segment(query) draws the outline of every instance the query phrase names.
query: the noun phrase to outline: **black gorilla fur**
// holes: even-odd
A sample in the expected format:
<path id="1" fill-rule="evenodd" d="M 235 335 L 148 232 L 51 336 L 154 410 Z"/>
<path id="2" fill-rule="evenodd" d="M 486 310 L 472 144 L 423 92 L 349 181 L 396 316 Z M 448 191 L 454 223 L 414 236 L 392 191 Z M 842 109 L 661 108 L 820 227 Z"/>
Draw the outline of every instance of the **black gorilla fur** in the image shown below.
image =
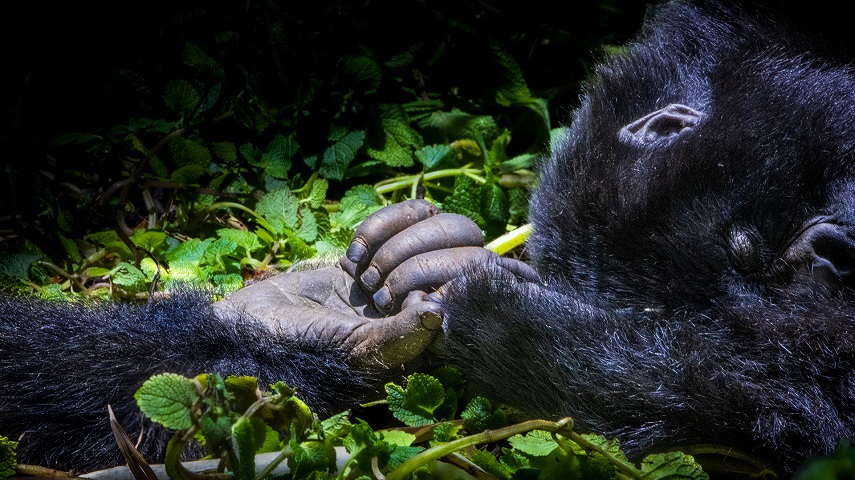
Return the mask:
<path id="1" fill-rule="evenodd" d="M 540 183 L 529 214 L 535 231 L 528 248 L 548 287 L 490 281 L 490 274 L 472 274 L 445 297 L 446 335 L 440 342 L 448 357 L 468 361 L 467 379 L 489 397 L 553 417 L 570 413 L 585 428 L 617 436 L 632 455 L 673 444 L 719 443 L 754 452 L 788 473 L 808 456 L 828 451 L 855 432 L 855 299 L 851 290 L 855 252 L 855 76 L 850 68 L 817 61 L 777 23 L 759 23 L 746 14 L 713 6 L 670 4 L 660 8 L 630 51 L 599 67 L 573 119 L 571 132 L 542 166 Z M 633 121 L 669 105 L 678 105 L 642 135 L 633 134 Z M 810 240 L 807 250 L 796 237 L 817 221 L 833 225 Z"/>
<path id="2" fill-rule="evenodd" d="M 491 272 L 476 272 L 450 286 L 442 300 L 446 322 L 435 352 L 464 371 L 473 390 L 547 418 L 572 415 L 580 427 L 618 437 L 629 454 L 693 443 L 720 443 L 759 455 L 786 474 L 807 457 L 833 449 L 840 439 L 855 437 L 855 298 L 851 289 L 855 264 L 855 77 L 851 69 L 808 56 L 809 48 L 776 23 L 714 5 L 674 3 L 659 7 L 630 51 L 599 67 L 576 111 L 570 132 L 542 166 L 541 181 L 530 211 L 535 230 L 528 247 L 545 284 L 518 283 Z M 324 412 L 349 406 L 365 392 L 341 353 L 293 344 L 246 318 L 219 319 L 204 301 L 192 296 L 140 310 L 116 305 L 100 310 L 4 300 L 0 305 L 0 434 L 29 433 L 20 451 L 23 459 L 40 459 L 50 452 L 65 465 L 92 466 L 115 461 L 91 446 L 111 443 L 104 419 L 104 404 L 130 398 L 141 381 L 157 371 L 241 373 L 295 384 L 313 407 Z M 136 417 L 126 403 L 119 415 L 129 428 Z"/>
<path id="3" fill-rule="evenodd" d="M 117 303 L 94 308 L 79 305 L 0 298 L 0 409 L 0 434 L 11 437 L 26 433 L 18 449 L 18 462 L 82 470 L 123 464 L 106 418 L 106 404 L 111 404 L 119 420 L 133 438 L 139 432 L 141 415 L 132 397 L 141 384 L 155 373 L 172 372 L 191 376 L 212 371 L 227 375 L 250 375 L 258 377 L 262 385 L 281 380 L 299 389 L 301 397 L 320 413 L 331 414 L 358 403 L 368 392 L 361 373 L 348 366 L 345 353 L 289 340 L 253 319 L 238 315 L 228 318 L 216 314 L 207 296 L 188 292 L 168 301 L 153 302 L 147 309 Z M 162 456 L 166 438 L 161 430 L 148 427 L 139 450 L 153 459 Z"/>

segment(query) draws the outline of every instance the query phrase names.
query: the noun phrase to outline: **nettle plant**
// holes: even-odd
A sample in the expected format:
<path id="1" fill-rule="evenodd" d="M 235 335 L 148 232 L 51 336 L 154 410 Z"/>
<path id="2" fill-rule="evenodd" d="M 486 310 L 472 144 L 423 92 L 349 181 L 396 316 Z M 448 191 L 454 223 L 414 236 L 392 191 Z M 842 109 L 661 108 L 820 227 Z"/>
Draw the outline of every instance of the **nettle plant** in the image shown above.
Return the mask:
<path id="1" fill-rule="evenodd" d="M 478 41 L 464 49 L 458 46 L 476 38 L 472 25 L 435 19 L 433 25 L 443 25 L 445 35 L 428 35 L 429 40 L 409 43 L 392 38 L 355 35 L 351 11 L 326 12 L 329 26 L 299 24 L 287 6 L 255 5 L 231 18 L 205 11 L 186 15 L 169 56 L 153 67 L 113 72 L 112 78 L 135 79 L 140 99 L 125 123 L 53 136 L 49 148 L 55 173 L 50 182 L 24 166 L 8 168 L 9 177 L 36 192 L 28 201 L 36 213 L 22 221 L 25 241 L 5 244 L 0 271 L 7 289 L 37 291 L 44 296 L 83 294 L 121 298 L 146 297 L 156 286 L 199 285 L 225 292 L 238 288 L 246 278 L 305 259 L 341 255 L 356 225 L 368 214 L 389 203 L 424 196 L 448 211 L 470 216 L 492 240 L 524 224 L 534 159 L 548 148 L 551 133 L 547 101 L 532 94 L 515 59 L 495 41 Z M 194 18 L 218 19 L 215 26 L 194 24 Z M 506 251 L 522 241 L 517 239 L 496 249 Z M 313 48 L 306 50 L 304 37 L 311 37 Z M 475 83 L 468 77 L 476 73 L 484 77 Z"/>

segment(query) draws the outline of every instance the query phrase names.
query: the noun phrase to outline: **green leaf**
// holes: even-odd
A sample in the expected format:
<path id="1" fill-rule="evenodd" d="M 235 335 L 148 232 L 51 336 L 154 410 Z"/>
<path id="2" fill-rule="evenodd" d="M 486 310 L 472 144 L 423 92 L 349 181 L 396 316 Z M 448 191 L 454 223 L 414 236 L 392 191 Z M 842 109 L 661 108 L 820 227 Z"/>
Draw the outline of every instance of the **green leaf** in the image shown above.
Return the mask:
<path id="1" fill-rule="evenodd" d="M 217 230 L 217 235 L 222 238 L 234 243 L 243 248 L 248 256 L 254 251 L 263 247 L 258 237 L 255 233 L 249 231 L 225 228 Z"/>
<path id="2" fill-rule="evenodd" d="M 371 471 L 371 465 L 372 457 L 377 457 L 379 466 L 384 466 L 388 460 L 389 456 L 389 447 L 387 443 L 378 439 L 378 436 L 366 422 L 360 419 L 357 424 L 353 425 L 349 434 L 344 439 L 342 443 L 345 448 L 357 462 L 360 468 L 364 471 Z"/>
<path id="3" fill-rule="evenodd" d="M 327 178 L 343 180 L 345 171 L 355 157 L 358 150 L 363 144 L 365 137 L 365 131 L 357 130 L 349 133 L 340 140 L 326 149 L 321 160 L 320 173 Z"/>
<path id="4" fill-rule="evenodd" d="M 315 241 L 318 235 L 318 224 L 314 213 L 306 206 L 300 207 L 300 219 L 301 217 L 300 227 L 297 233 L 298 236 L 307 242 L 311 242 Z"/>
<path id="5" fill-rule="evenodd" d="M 329 184 L 326 179 L 318 178 L 313 181 L 310 192 L 305 200 L 310 207 L 315 208 L 320 208 L 324 203 Z"/>
<path id="6" fill-rule="evenodd" d="M 242 156 L 251 164 L 255 166 L 262 166 L 263 151 L 259 148 L 252 144 L 248 143 L 242 145 L 239 149 Z"/>
<path id="7" fill-rule="evenodd" d="M 507 418 L 505 411 L 499 408 L 493 410 L 491 403 L 485 397 L 474 397 L 461 414 L 461 418 L 464 419 L 464 427 L 471 433 L 478 433 L 485 430 L 500 428 L 508 425 Z"/>
<path id="8" fill-rule="evenodd" d="M 254 425 L 248 417 L 241 417 L 232 427 L 232 448 L 235 454 L 235 458 L 233 464 L 233 472 L 236 480 L 254 480 L 256 471 L 255 464 L 256 445 Z"/>
<path id="9" fill-rule="evenodd" d="M 365 56 L 350 56 L 344 59 L 344 72 L 361 86 L 365 94 L 369 94 L 375 92 L 378 88 L 380 84 L 382 75 L 381 69 L 375 61 Z"/>
<path id="10" fill-rule="evenodd" d="M 266 173 L 276 178 L 283 179 L 287 178 L 287 174 L 291 167 L 291 159 L 299 147 L 294 134 L 292 134 L 287 138 L 278 133 L 263 151 L 262 160 Z"/>
<path id="11" fill-rule="evenodd" d="M 201 433 L 205 440 L 206 445 L 212 450 L 224 447 L 231 442 L 232 422 L 228 416 L 220 415 L 216 415 L 213 409 L 209 409 L 201 418 L 199 422 Z"/>
<path id="12" fill-rule="evenodd" d="M 237 155 L 237 150 L 235 144 L 231 142 L 212 142 L 212 148 L 214 155 L 226 161 L 231 162 L 236 162 L 238 158 Z"/>
<path id="13" fill-rule="evenodd" d="M 299 480 L 307 478 L 313 472 L 318 472 L 333 473 L 336 469 L 336 456 L 334 448 L 328 442 L 301 444 L 294 440 L 290 440 L 289 444 L 293 453 L 288 459 L 288 464 L 292 480 Z"/>
<path id="14" fill-rule="evenodd" d="M 558 446 L 549 432 L 534 430 L 524 435 L 516 435 L 509 438 L 508 441 L 515 450 L 532 456 L 543 457 L 552 453 Z"/>
<path id="15" fill-rule="evenodd" d="M 176 430 L 186 430 L 193 426 L 191 410 L 196 403 L 202 400 L 193 380 L 173 373 L 165 373 L 151 377 L 137 390 L 134 397 L 141 411 L 153 421 L 169 429 Z"/>
<path id="16" fill-rule="evenodd" d="M 202 167 L 207 169 L 212 161 L 212 157 L 207 147 L 193 140 L 182 137 L 176 137 L 169 141 L 169 148 L 175 162 L 180 166 L 187 166 L 192 165 Z"/>
<path id="17" fill-rule="evenodd" d="M 650 455 L 641 462 L 641 473 L 646 480 L 707 480 L 709 477 L 695 461 L 693 457 L 680 452 L 668 452 L 666 453 L 656 454 Z"/>
<path id="18" fill-rule="evenodd" d="M 285 234 L 287 230 L 296 228 L 298 221 L 298 217 L 299 199 L 291 192 L 286 187 L 282 189 L 267 193 L 261 199 L 256 206 L 257 213 L 263 217 L 271 226 L 275 230 L 270 234 L 281 235 Z"/>
<path id="19" fill-rule="evenodd" d="M 212 277 L 214 283 L 219 289 L 221 293 L 225 294 L 234 292 L 243 287 L 243 279 L 240 274 L 233 273 L 231 274 L 219 274 Z"/>
<path id="20" fill-rule="evenodd" d="M 202 177 L 208 173 L 207 169 L 198 165 L 187 165 L 172 172 L 169 179 L 174 182 L 188 185 L 191 184 L 197 184 Z"/>
<path id="21" fill-rule="evenodd" d="M 351 423 L 349 419 L 350 415 L 350 411 L 345 411 L 332 416 L 326 419 L 321 422 L 321 427 L 326 438 L 332 440 L 346 436 L 350 431 L 351 427 Z"/>
<path id="22" fill-rule="evenodd" d="M 359 185 L 352 188 L 346 192 L 339 205 L 339 211 L 332 214 L 330 219 L 340 229 L 352 230 L 360 222 L 366 217 L 383 206 L 382 200 L 373 187 L 369 185 Z"/>
<path id="23" fill-rule="evenodd" d="M 394 416 L 408 426 L 420 426 L 429 424 L 438 421 L 433 412 L 444 402 L 446 394 L 445 389 L 439 381 L 429 375 L 418 373 L 408 376 L 406 389 L 389 382 L 385 387 L 389 406 Z"/>
<path id="24" fill-rule="evenodd" d="M 6 437 L 0 436 L 0 480 L 5 480 L 15 475 L 17 462 L 16 453 L 18 442 L 12 441 Z"/>
<path id="25" fill-rule="evenodd" d="M 157 251 L 157 248 L 165 244 L 167 236 L 166 232 L 154 230 L 140 230 L 142 229 L 136 231 L 130 238 L 134 244 L 150 253 Z"/>
<path id="26" fill-rule="evenodd" d="M 493 117 L 488 115 L 472 115 L 456 109 L 449 112 L 435 112 L 424 122 L 424 126 L 434 128 L 439 130 L 447 136 L 449 140 L 468 139 L 491 139 L 498 135 L 499 129 Z"/>
<path id="27" fill-rule="evenodd" d="M 395 469 L 407 460 L 417 455 L 426 449 L 420 447 L 412 446 L 390 445 L 390 455 L 387 466 L 391 470 Z"/>
<path id="28" fill-rule="evenodd" d="M 368 145 L 367 152 L 371 157 L 381 161 L 392 167 L 408 167 L 413 165 L 414 151 L 423 147 L 423 138 L 404 121 L 394 118 L 383 118 L 381 123 L 383 132 L 383 145 Z"/>
<path id="29" fill-rule="evenodd" d="M 493 50 L 498 62 L 503 68 L 501 75 L 501 83 L 496 94 L 496 102 L 504 106 L 508 106 L 527 103 L 533 98 L 527 85 L 522 71 L 509 53 L 505 52 L 494 46 Z"/>
<path id="30" fill-rule="evenodd" d="M 214 240 L 210 238 L 203 241 L 197 238 L 193 238 L 179 244 L 165 253 L 164 258 L 170 263 L 181 261 L 188 262 L 199 263 L 202 259 L 206 251 Z"/>
<path id="31" fill-rule="evenodd" d="M 169 80 L 165 87 L 164 101 L 169 108 L 182 114 L 196 106 L 200 102 L 201 97 L 198 91 L 186 80 Z"/>
<path id="32" fill-rule="evenodd" d="M 489 474 L 497 478 L 505 480 L 510 480 L 512 472 L 504 465 L 499 462 L 494 455 L 489 452 L 482 450 L 478 450 L 471 457 L 472 462 Z"/>
<path id="33" fill-rule="evenodd" d="M 463 426 L 452 422 L 444 422 L 436 425 L 434 429 L 434 437 L 431 443 L 432 446 L 438 443 L 445 443 L 460 438 L 459 432 Z"/>
<path id="34" fill-rule="evenodd" d="M 134 289 L 144 289 L 148 279 L 142 271 L 135 266 L 125 262 L 120 262 L 110 273 L 110 277 L 113 283 Z"/>
<path id="35" fill-rule="evenodd" d="M 440 164 L 445 159 L 450 156 L 453 151 L 451 147 L 447 145 L 430 145 L 422 148 L 415 152 L 416 157 L 424 166 L 426 170 L 431 169 Z"/>
<path id="36" fill-rule="evenodd" d="M 43 255 L 24 253 L 18 254 L 7 254 L 0 256 L 0 274 L 7 275 L 27 280 L 29 279 L 29 269 L 32 263 L 43 258 Z"/>
<path id="37" fill-rule="evenodd" d="M 469 177 L 463 176 L 459 176 L 455 178 L 455 184 L 452 194 L 448 196 L 443 204 L 443 210 L 447 213 L 457 213 L 466 216 L 471 219 L 483 229 L 486 225 L 486 221 L 481 214 L 481 185 Z"/>
<path id="38" fill-rule="evenodd" d="M 506 192 L 500 187 L 494 183 L 489 183 L 481 187 L 480 204 L 480 212 L 485 222 L 485 227 L 488 237 L 495 237 L 505 233 L 508 217 L 509 201 Z"/>

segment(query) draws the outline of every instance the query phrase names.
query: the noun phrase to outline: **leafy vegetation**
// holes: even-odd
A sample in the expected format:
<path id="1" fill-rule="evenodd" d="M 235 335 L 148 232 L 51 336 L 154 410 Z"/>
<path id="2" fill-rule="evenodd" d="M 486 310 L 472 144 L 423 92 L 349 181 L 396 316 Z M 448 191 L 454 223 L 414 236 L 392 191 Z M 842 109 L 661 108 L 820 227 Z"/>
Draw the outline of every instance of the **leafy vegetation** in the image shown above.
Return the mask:
<path id="1" fill-rule="evenodd" d="M 471 400 L 456 420 L 458 405 L 456 393 L 461 389 L 460 374 L 448 368 L 436 372 L 446 383 L 430 375 L 417 374 L 408 377 L 406 387 L 388 384 L 386 401 L 393 415 L 403 421 L 401 426 L 376 430 L 362 419 L 351 421 L 348 411 L 321 422 L 287 385 L 280 382 L 270 386 L 270 392 L 258 392 L 256 378 L 203 374 L 191 379 L 170 373 L 153 376 L 137 392 L 136 399 L 145 416 L 175 432 L 166 450 L 166 470 L 171 479 L 215 479 L 260 480 L 268 477 L 281 462 L 287 462 L 291 479 L 380 479 L 431 478 L 431 469 L 438 460 L 489 479 L 536 478 L 547 480 L 572 478 L 601 479 L 708 479 L 692 457 L 676 452 L 649 456 L 638 466 L 628 462 L 615 440 L 575 433 L 570 418 L 557 422 L 535 420 L 509 425 L 507 414 L 479 396 Z M 202 441 L 211 455 L 222 459 L 228 478 L 219 473 L 191 475 L 178 461 L 187 443 L 195 438 Z M 256 453 L 279 452 L 271 463 L 256 466 Z M 338 458 L 337 447 L 343 447 L 347 458 Z"/>
<path id="2" fill-rule="evenodd" d="M 137 298 L 178 283 L 204 285 L 225 293 L 240 287 L 244 279 L 311 257 L 340 255 L 358 221 L 385 204 L 415 197 L 429 198 L 447 211 L 468 215 L 493 239 L 525 223 L 528 189 L 534 181 L 532 162 L 547 149 L 557 106 L 551 100 L 565 100 L 581 79 L 592 50 L 609 37 L 590 28 L 591 20 L 637 19 L 638 6 L 616 8 L 608 1 L 580 8 L 576 32 L 565 31 L 539 12 L 518 16 L 511 4 L 475 2 L 408 4 L 333 2 L 258 2 L 217 6 L 204 2 L 163 6 L 169 18 L 143 16 L 121 36 L 127 43 L 118 47 L 94 35 L 71 35 L 56 50 L 77 47 L 117 54 L 99 63 L 90 54 L 74 61 L 50 55 L 56 66 L 66 66 L 65 82 L 24 84 L 15 114 L 3 118 L 22 155 L 4 168 L 0 276 L 4 290 L 35 291 L 46 297 L 83 296 Z M 550 56 L 557 41 L 579 56 L 556 67 Z M 530 70 L 541 74 L 536 91 L 525 78 Z M 118 33 L 115 25 L 89 25 L 97 31 Z M 86 27 L 85 12 L 66 12 L 76 18 Z M 36 61 L 28 67 L 37 78 L 43 67 Z M 389 13 L 401 13 L 399 22 L 385 21 Z M 53 115 L 37 115 L 38 108 L 49 108 Z"/>

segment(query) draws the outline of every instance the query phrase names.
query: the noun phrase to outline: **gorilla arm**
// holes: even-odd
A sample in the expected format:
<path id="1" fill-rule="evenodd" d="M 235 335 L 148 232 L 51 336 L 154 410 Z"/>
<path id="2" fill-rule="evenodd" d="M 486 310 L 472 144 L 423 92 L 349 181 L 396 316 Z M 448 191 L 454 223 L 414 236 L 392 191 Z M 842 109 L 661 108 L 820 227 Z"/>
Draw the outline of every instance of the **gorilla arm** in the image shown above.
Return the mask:
<path id="1" fill-rule="evenodd" d="M 388 367 L 410 363 L 430 344 L 440 325 L 440 304 L 425 300 L 426 292 L 460 274 L 458 250 L 432 252 L 433 248 L 458 246 L 455 227 L 434 234 L 430 246 L 405 251 L 403 258 L 416 251 L 428 253 L 430 262 L 416 261 L 405 268 L 393 268 L 403 257 L 395 252 L 407 234 L 384 247 L 386 254 L 372 263 L 392 276 L 384 276 L 381 288 L 389 292 L 384 314 L 374 307 L 370 297 L 346 271 L 335 267 L 280 275 L 247 287 L 213 306 L 203 293 L 184 292 L 144 307 L 122 304 L 82 305 L 0 296 L 0 434 L 20 441 L 18 456 L 20 463 L 32 462 L 64 469 L 88 470 L 121 462 L 109 426 L 106 407 L 110 403 L 128 432 L 144 431 L 140 450 L 152 460 L 162 453 L 164 432 L 144 422 L 133 400 L 134 393 L 149 376 L 167 371 L 191 376 L 206 372 L 256 376 L 263 385 L 280 379 L 297 388 L 300 396 L 319 414 L 335 413 L 370 398 L 396 370 Z M 399 216 L 380 210 L 381 223 L 369 218 L 357 233 L 357 241 L 366 238 L 374 245 L 385 245 L 383 225 Z M 416 209 L 423 218 L 437 211 L 425 202 L 416 202 Z M 375 255 L 364 255 L 364 263 L 349 265 L 362 272 Z M 404 230 L 416 220 L 409 223 L 393 220 L 391 229 Z"/>

